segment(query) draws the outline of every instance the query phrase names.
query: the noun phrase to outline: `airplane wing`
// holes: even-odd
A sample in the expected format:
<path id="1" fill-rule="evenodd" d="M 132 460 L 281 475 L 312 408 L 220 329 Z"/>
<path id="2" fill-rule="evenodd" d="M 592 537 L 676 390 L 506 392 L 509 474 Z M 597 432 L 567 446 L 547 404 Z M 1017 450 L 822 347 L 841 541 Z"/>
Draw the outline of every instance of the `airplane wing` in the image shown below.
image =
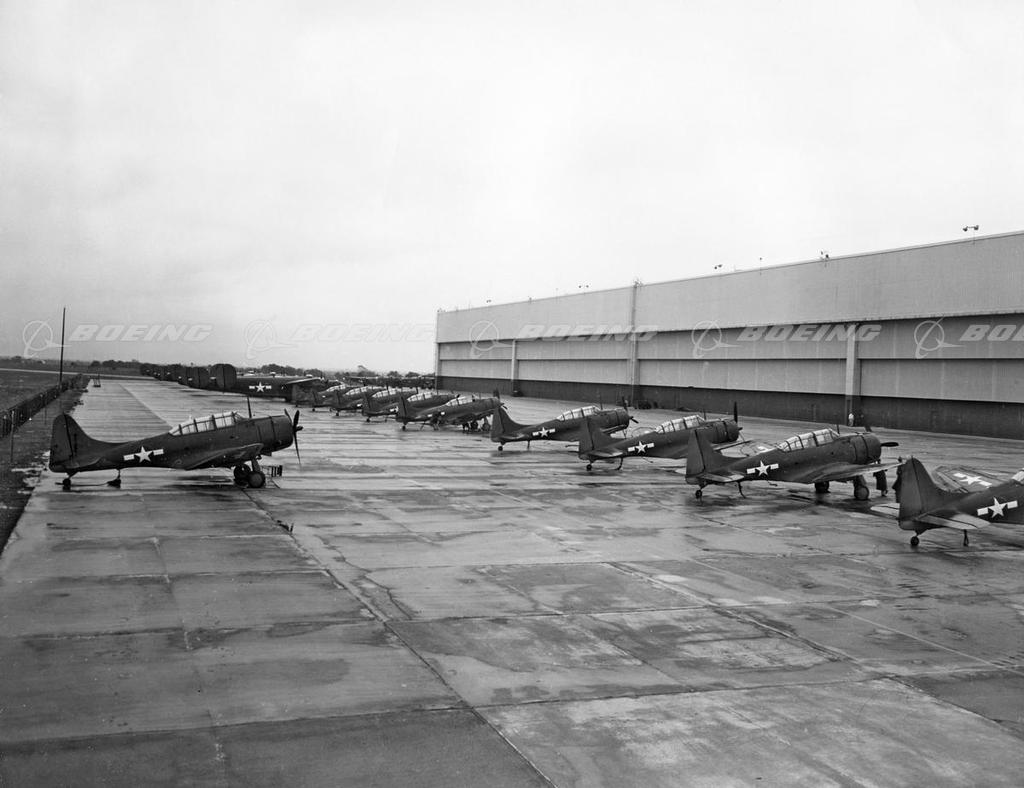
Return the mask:
<path id="1" fill-rule="evenodd" d="M 184 455 L 182 464 L 178 466 L 185 470 L 191 470 L 209 467 L 222 467 L 246 462 L 256 457 L 262 453 L 263 443 L 254 443 L 246 445 L 221 448 L 200 452 L 191 452 Z"/>
<path id="2" fill-rule="evenodd" d="M 889 463 L 862 465 L 855 465 L 847 463 L 833 463 L 818 467 L 798 469 L 792 473 L 786 473 L 775 477 L 777 480 L 805 484 L 811 484 L 820 482 L 845 481 L 861 475 L 872 474 L 897 468 L 902 463 L 894 461 Z"/>
<path id="3" fill-rule="evenodd" d="M 1003 482 L 995 478 L 968 468 L 949 466 L 940 466 L 932 471 L 932 478 L 939 487 L 948 491 L 960 493 L 978 492 Z"/>

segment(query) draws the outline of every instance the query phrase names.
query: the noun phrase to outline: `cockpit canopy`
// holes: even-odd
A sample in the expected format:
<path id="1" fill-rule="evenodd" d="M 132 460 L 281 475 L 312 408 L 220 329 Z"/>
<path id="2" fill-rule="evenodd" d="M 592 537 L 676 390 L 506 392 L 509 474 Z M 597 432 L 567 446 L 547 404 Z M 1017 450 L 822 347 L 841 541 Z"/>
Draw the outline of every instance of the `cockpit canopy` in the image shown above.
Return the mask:
<path id="1" fill-rule="evenodd" d="M 171 435 L 180 436 L 199 433 L 232 426 L 244 420 L 242 416 L 236 412 L 232 411 L 197 417 L 191 417 L 169 431 Z"/>
<path id="2" fill-rule="evenodd" d="M 776 445 L 776 448 L 785 451 L 792 451 L 819 446 L 825 445 L 835 441 L 840 437 L 836 431 L 830 428 L 825 428 L 806 433 L 802 433 L 794 436 Z"/>
<path id="3" fill-rule="evenodd" d="M 432 399 L 436 397 L 448 397 L 449 400 L 455 398 L 456 396 L 454 392 L 442 391 L 425 391 L 413 395 L 408 398 L 407 402 L 414 404 Z"/>
<path id="4" fill-rule="evenodd" d="M 469 404 L 476 401 L 476 397 L 469 395 L 462 395 L 444 404 L 447 406 L 453 406 L 458 405 Z"/>
<path id="5" fill-rule="evenodd" d="M 694 429 L 706 423 L 704 419 L 699 415 L 695 414 L 691 414 L 685 416 L 673 419 L 665 422 L 654 428 L 653 432 L 666 433 Z"/>
<path id="6" fill-rule="evenodd" d="M 591 405 L 567 411 L 559 415 L 556 419 L 566 421 L 579 419 L 596 414 L 600 409 L 596 406 Z"/>
<path id="7" fill-rule="evenodd" d="M 382 390 L 378 391 L 371 395 L 371 398 L 377 400 L 383 400 L 392 397 L 413 393 L 417 390 L 410 388 L 400 388 L 390 387 Z"/>

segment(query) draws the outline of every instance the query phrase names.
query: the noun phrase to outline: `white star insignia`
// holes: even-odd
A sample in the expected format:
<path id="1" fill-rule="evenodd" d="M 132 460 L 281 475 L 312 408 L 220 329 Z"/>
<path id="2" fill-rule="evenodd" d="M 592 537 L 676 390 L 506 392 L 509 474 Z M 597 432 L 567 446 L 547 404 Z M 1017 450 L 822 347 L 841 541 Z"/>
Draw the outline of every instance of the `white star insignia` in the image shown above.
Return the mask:
<path id="1" fill-rule="evenodd" d="M 644 454 L 648 448 L 654 448 L 654 442 L 649 443 L 645 443 L 641 441 L 637 446 L 630 447 L 626 450 L 629 452 L 635 452 L 639 455 L 640 454 Z"/>
<path id="2" fill-rule="evenodd" d="M 993 484 L 985 480 L 979 476 L 973 476 L 960 472 L 958 472 L 953 475 L 968 485 L 977 483 L 985 487 L 989 487 Z"/>
<path id="3" fill-rule="evenodd" d="M 778 463 L 766 464 L 762 461 L 759 465 L 748 468 L 746 472 L 751 475 L 756 474 L 761 477 L 767 477 L 770 470 L 778 469 Z"/>
<path id="4" fill-rule="evenodd" d="M 991 513 L 991 518 L 999 517 L 1004 515 L 1004 510 L 1017 508 L 1018 502 L 1015 500 L 1004 502 L 1000 502 L 998 498 L 994 498 L 992 506 L 982 507 L 977 510 L 978 516 L 983 516 L 987 513 Z"/>
<path id="5" fill-rule="evenodd" d="M 546 436 L 555 432 L 554 428 L 543 428 L 538 431 L 532 432 L 533 436 L 546 437 Z"/>
<path id="6" fill-rule="evenodd" d="M 164 454 L 164 449 L 147 450 L 142 446 L 140 446 L 140 450 L 136 453 L 124 455 L 123 459 L 126 461 L 136 460 L 140 463 L 149 461 L 152 462 L 152 457 Z"/>
<path id="7" fill-rule="evenodd" d="M 260 382 L 254 386 L 248 387 L 257 391 L 258 393 L 262 393 L 263 391 L 271 388 L 271 386 Z"/>

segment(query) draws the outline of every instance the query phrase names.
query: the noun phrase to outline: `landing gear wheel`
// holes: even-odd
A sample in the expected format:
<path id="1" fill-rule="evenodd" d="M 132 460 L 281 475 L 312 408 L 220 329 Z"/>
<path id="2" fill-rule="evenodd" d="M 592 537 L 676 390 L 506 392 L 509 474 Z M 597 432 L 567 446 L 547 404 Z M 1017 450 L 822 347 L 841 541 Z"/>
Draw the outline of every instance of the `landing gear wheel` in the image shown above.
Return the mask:
<path id="1" fill-rule="evenodd" d="M 499 452 L 503 451 L 504 445 L 502 444 L 500 444 L 498 448 L 498 450 Z"/>
<path id="2" fill-rule="evenodd" d="M 234 481 L 238 484 L 245 484 L 247 481 L 249 473 L 249 469 L 243 465 L 236 465 L 233 470 Z"/>
<path id="3" fill-rule="evenodd" d="M 474 432 L 478 431 L 478 422 L 476 421 L 472 421 L 469 426 L 469 431 Z"/>
<path id="4" fill-rule="evenodd" d="M 865 485 L 856 485 L 854 489 L 854 496 L 856 500 L 861 501 L 867 500 L 869 498 L 870 492 L 869 488 Z"/>
<path id="5" fill-rule="evenodd" d="M 702 489 L 698 489 L 695 493 L 695 497 L 699 500 L 702 499 L 703 493 Z"/>
<path id="6" fill-rule="evenodd" d="M 586 467 L 587 472 L 591 472 L 593 467 L 591 463 L 588 463 Z"/>
<path id="7" fill-rule="evenodd" d="M 262 488 L 265 484 L 266 478 L 262 471 L 255 470 L 248 474 L 247 482 L 249 487 L 255 489 Z"/>
<path id="8" fill-rule="evenodd" d="M 62 480 L 61 485 L 63 490 L 71 490 L 71 479 L 72 478 L 68 477 Z"/>
<path id="9" fill-rule="evenodd" d="M 910 541 L 910 545 L 913 547 L 917 547 L 918 546 L 920 542 L 919 537 L 915 535 L 911 537 Z"/>
<path id="10" fill-rule="evenodd" d="M 825 481 L 826 482 L 815 482 L 814 485 L 815 492 L 821 494 L 829 492 L 830 487 L 829 482 Z"/>

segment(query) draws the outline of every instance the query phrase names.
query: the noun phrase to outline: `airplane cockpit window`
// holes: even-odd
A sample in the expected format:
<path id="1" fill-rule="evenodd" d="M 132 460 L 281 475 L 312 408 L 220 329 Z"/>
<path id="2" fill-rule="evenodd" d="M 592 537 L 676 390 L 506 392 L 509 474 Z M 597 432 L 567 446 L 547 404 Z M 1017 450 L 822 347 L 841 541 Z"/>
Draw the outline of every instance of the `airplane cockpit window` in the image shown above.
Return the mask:
<path id="1" fill-rule="evenodd" d="M 813 432 L 817 445 L 824 445 L 835 441 L 839 436 L 837 432 L 830 428 L 824 428 Z"/>
<path id="2" fill-rule="evenodd" d="M 1015 482 L 1024 483 L 1024 468 L 1022 470 L 1015 474 L 1012 478 Z"/>
<path id="3" fill-rule="evenodd" d="M 827 428 L 794 436 L 781 443 L 777 444 L 777 448 L 786 451 L 791 451 L 825 445 L 836 440 L 840 436 L 834 430 Z"/>
<path id="4" fill-rule="evenodd" d="M 474 398 L 471 396 L 461 396 L 445 404 L 448 405 L 457 405 L 468 404 L 474 401 Z"/>
<path id="5" fill-rule="evenodd" d="M 239 422 L 242 417 L 236 412 L 232 411 L 187 419 L 172 429 L 169 434 L 179 436 L 204 432 L 231 426 Z"/>
<path id="6" fill-rule="evenodd" d="M 663 433 L 694 429 L 706 422 L 698 415 L 694 414 L 666 421 L 657 427 L 655 431 Z"/>
<path id="7" fill-rule="evenodd" d="M 596 414 L 599 410 L 597 406 L 592 405 L 581 408 L 574 409 L 564 412 L 557 417 L 558 420 L 566 421 L 579 419 Z"/>

